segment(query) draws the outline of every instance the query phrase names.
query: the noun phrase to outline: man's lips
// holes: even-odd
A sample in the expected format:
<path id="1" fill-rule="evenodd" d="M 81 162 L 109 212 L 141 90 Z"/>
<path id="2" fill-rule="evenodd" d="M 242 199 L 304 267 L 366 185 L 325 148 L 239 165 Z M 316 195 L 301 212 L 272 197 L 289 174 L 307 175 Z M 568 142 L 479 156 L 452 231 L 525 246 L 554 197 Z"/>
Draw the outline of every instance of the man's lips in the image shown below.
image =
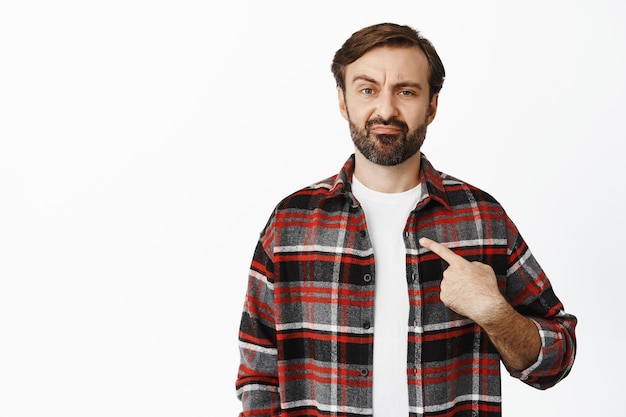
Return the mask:
<path id="1" fill-rule="evenodd" d="M 380 134 L 395 134 L 402 133 L 402 129 L 398 127 L 391 125 L 387 125 L 375 124 L 370 127 L 370 131 L 371 133 Z"/>

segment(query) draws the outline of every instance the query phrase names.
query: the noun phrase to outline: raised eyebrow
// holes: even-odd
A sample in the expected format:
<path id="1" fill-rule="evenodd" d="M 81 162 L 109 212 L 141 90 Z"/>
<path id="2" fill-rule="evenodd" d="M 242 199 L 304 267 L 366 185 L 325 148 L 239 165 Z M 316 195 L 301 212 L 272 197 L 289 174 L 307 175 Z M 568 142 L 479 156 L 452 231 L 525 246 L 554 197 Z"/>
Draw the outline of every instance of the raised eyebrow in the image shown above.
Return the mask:
<path id="1" fill-rule="evenodd" d="M 408 81 L 403 81 L 395 84 L 394 87 L 395 89 L 402 88 L 414 88 L 419 90 L 423 90 L 422 84 L 418 82 Z M 365 81 L 373 84 L 378 85 L 378 82 L 374 79 L 366 75 L 356 75 L 352 81 L 353 84 L 359 81 Z"/>
<path id="2" fill-rule="evenodd" d="M 378 83 L 376 80 L 366 75 L 361 74 L 355 76 L 352 81 L 353 84 L 357 82 L 358 81 L 365 81 L 377 85 Z"/>

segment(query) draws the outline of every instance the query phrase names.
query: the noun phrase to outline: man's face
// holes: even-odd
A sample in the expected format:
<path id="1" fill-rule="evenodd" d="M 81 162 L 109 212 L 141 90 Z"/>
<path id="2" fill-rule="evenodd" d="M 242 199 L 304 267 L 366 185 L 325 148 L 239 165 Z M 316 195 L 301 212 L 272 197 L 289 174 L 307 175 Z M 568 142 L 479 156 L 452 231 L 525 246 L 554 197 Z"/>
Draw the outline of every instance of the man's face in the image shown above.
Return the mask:
<path id="1" fill-rule="evenodd" d="M 418 152 L 425 138 L 427 126 L 434 118 L 437 106 L 437 94 L 429 101 L 429 71 L 428 62 L 423 52 L 418 47 L 380 47 L 370 51 L 345 68 L 345 92 L 338 88 L 340 110 L 344 118 L 349 122 L 350 130 L 356 149 L 372 162 L 381 165 L 390 166 L 400 164 Z"/>

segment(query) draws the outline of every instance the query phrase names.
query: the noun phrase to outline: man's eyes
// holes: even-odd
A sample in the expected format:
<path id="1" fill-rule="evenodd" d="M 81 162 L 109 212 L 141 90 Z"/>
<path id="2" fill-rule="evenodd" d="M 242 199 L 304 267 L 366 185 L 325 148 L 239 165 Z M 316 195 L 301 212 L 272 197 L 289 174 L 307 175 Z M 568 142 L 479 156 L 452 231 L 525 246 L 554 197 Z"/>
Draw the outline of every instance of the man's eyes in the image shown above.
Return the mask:
<path id="1" fill-rule="evenodd" d="M 399 95 L 403 97 L 409 97 L 414 96 L 416 95 L 414 91 L 408 90 L 402 90 L 398 92 L 398 96 Z M 375 90 L 372 88 L 364 88 L 360 89 L 360 92 L 365 95 L 371 95 L 375 94 Z"/>

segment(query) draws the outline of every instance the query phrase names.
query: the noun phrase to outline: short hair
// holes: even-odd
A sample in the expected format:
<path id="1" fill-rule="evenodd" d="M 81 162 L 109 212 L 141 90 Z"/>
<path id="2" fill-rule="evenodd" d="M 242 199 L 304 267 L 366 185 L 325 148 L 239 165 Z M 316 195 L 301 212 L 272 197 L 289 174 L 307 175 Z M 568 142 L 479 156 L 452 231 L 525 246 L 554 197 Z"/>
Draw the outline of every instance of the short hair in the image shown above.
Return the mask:
<path id="1" fill-rule="evenodd" d="M 445 76 L 445 70 L 443 64 L 432 43 L 421 35 L 418 31 L 409 26 L 390 23 L 381 23 L 366 27 L 352 34 L 335 54 L 332 62 L 331 69 L 338 87 L 345 91 L 345 68 L 372 49 L 380 47 L 418 47 L 425 53 L 429 66 L 429 94 L 431 98 L 441 90 Z"/>

